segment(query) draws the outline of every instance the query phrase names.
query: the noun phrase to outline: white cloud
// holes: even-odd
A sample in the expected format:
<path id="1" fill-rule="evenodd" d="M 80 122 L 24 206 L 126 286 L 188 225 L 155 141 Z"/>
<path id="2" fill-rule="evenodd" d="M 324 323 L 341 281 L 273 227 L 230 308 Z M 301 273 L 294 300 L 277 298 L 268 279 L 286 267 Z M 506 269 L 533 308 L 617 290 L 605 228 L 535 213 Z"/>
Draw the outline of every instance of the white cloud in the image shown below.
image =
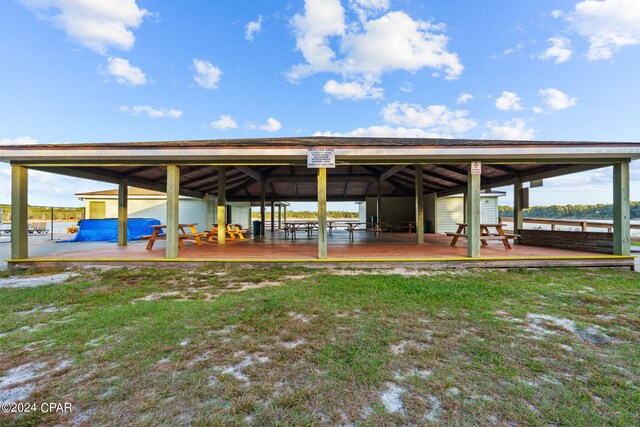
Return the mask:
<path id="1" fill-rule="evenodd" d="M 468 93 L 462 92 L 458 97 L 456 101 L 458 105 L 459 104 L 465 104 L 470 101 L 474 99 L 473 95 L 472 95 Z"/>
<path id="2" fill-rule="evenodd" d="M 250 128 L 255 129 L 255 128 L 269 132 L 274 132 L 278 131 L 282 127 L 281 123 L 277 120 L 273 118 L 268 118 L 266 124 L 259 126 L 254 125 L 250 125 Z"/>
<path id="3" fill-rule="evenodd" d="M 482 139 L 507 140 L 533 140 L 537 131 L 532 128 L 528 128 L 524 120 L 519 118 L 501 122 L 489 121 L 486 125 L 488 130 L 482 134 Z"/>
<path id="4" fill-rule="evenodd" d="M 426 107 L 416 104 L 408 104 L 396 102 L 385 105 L 382 111 L 383 119 L 388 123 L 415 128 L 427 129 L 431 132 L 435 134 L 463 133 L 478 126 L 474 120 L 468 118 L 468 111 L 460 110 L 451 111 L 445 105 L 430 105 Z"/>
<path id="5" fill-rule="evenodd" d="M 36 139 L 29 136 L 20 136 L 22 137 L 12 138 L 14 139 L 8 138 L 4 138 L 0 139 L 0 145 L 33 145 L 39 143 Z"/>
<path id="6" fill-rule="evenodd" d="M 194 80 L 200 87 L 207 89 L 216 89 L 223 73 L 220 68 L 205 60 L 198 59 L 194 59 L 193 64 L 195 69 Z"/>
<path id="7" fill-rule="evenodd" d="M 532 40 L 527 43 L 522 41 L 518 42 L 514 47 L 510 47 L 504 50 L 502 53 L 498 54 L 493 54 L 488 57 L 491 59 L 497 59 L 514 54 L 521 51 L 526 47 L 528 43 L 534 44 L 536 40 Z M 519 26 L 515 27 L 519 29 Z"/>
<path id="8" fill-rule="evenodd" d="M 551 16 L 556 19 L 561 17 L 562 15 L 563 17 L 563 12 L 560 10 L 554 10 L 551 12 Z"/>
<path id="9" fill-rule="evenodd" d="M 496 100 L 495 105 L 498 110 L 505 111 L 518 111 L 524 109 L 520 103 L 521 101 L 517 94 L 512 92 L 507 91 L 503 91 L 500 97 Z"/>
<path id="10" fill-rule="evenodd" d="M 538 93 L 542 100 L 550 109 L 555 110 L 563 110 L 573 106 L 576 104 L 578 98 L 569 96 L 561 91 L 553 88 L 549 88 L 547 89 L 541 89 Z"/>
<path id="11" fill-rule="evenodd" d="M 575 9 L 569 14 L 567 18 L 573 28 L 582 36 L 587 38 L 590 44 L 587 56 L 590 60 L 608 59 L 621 48 L 625 46 L 640 45 L 640 1 L 636 0 L 585 0 L 576 4 Z"/>
<path id="12" fill-rule="evenodd" d="M 436 33 L 440 27 L 427 21 L 414 20 L 406 12 L 390 12 L 378 19 L 364 22 L 362 32 L 348 32 L 342 40 L 341 49 L 348 53 L 342 63 L 342 69 L 348 73 L 358 73 L 371 76 L 379 76 L 384 73 L 399 70 L 414 72 L 426 67 L 443 70 L 447 79 L 454 79 L 460 76 L 464 68 L 460 62 L 457 54 L 449 52 L 447 48 L 449 39 L 446 35 Z"/>
<path id="13" fill-rule="evenodd" d="M 390 6 L 390 0 L 349 0 L 349 5 L 352 10 L 357 14 L 360 21 L 364 21 L 370 16 L 374 14 L 379 12 L 388 10 Z"/>
<path id="14" fill-rule="evenodd" d="M 328 80 L 323 87 L 324 92 L 338 99 L 350 99 L 354 100 L 371 99 L 379 99 L 383 97 L 385 90 L 379 87 L 375 87 L 373 82 L 348 82 L 340 83 L 334 80 Z"/>
<path id="15" fill-rule="evenodd" d="M 137 116 L 145 112 L 149 118 L 169 118 L 176 119 L 182 116 L 182 111 L 173 108 L 169 109 L 163 108 L 154 108 L 148 105 L 141 105 L 131 106 L 123 105 L 119 107 L 121 112 L 129 113 L 132 115 Z"/>
<path id="16" fill-rule="evenodd" d="M 400 87 L 400 89 L 402 92 L 409 93 L 413 91 L 413 87 L 412 83 L 407 81 L 408 82 L 404 82 Z"/>
<path id="17" fill-rule="evenodd" d="M 107 60 L 107 64 L 105 74 L 115 77 L 118 83 L 131 86 L 139 86 L 147 84 L 147 78 L 144 72 L 139 68 L 131 65 L 129 61 L 125 59 L 116 57 L 109 57 Z"/>
<path id="18" fill-rule="evenodd" d="M 388 125 L 383 125 L 381 126 L 373 126 L 364 128 L 360 128 L 344 133 L 327 131 L 321 132 L 316 132 L 313 136 L 355 137 L 387 137 L 410 138 L 453 138 L 450 136 L 426 131 L 422 129 L 416 128 L 393 127 Z"/>
<path id="19" fill-rule="evenodd" d="M 569 60 L 573 53 L 571 41 L 565 37 L 554 37 L 547 40 L 551 45 L 548 49 L 539 56 L 539 58 L 544 60 L 555 59 L 555 63 L 558 64 Z"/>
<path id="20" fill-rule="evenodd" d="M 237 122 L 229 115 L 220 115 L 218 120 L 210 122 L 210 126 L 216 129 L 222 130 L 233 129 L 238 128 Z"/>
<path id="21" fill-rule="evenodd" d="M 329 38 L 343 35 L 346 28 L 344 10 L 339 0 L 305 0 L 305 15 L 296 14 L 292 20 L 296 39 L 296 47 L 303 55 L 307 63 L 293 66 L 288 75 L 289 79 L 296 80 L 316 72 L 331 71 L 338 71 L 339 67 L 334 63 L 335 53 L 329 43 Z"/>
<path id="22" fill-rule="evenodd" d="M 131 49 L 135 42 L 135 36 L 131 30 L 137 28 L 150 13 L 136 4 L 136 0 L 118 0 L 112 1 L 90 0 L 20 0 L 22 4 L 34 12 L 39 18 L 49 22 L 55 27 L 64 31 L 68 38 L 74 42 L 89 48 L 104 55 L 111 46 L 125 51 Z"/>
<path id="23" fill-rule="evenodd" d="M 261 14 L 256 21 L 252 21 L 247 24 L 245 32 L 245 39 L 249 41 L 253 41 L 255 33 L 259 33 L 261 31 L 262 19 L 263 19 Z"/>
<path id="24" fill-rule="evenodd" d="M 292 66 L 287 75 L 289 80 L 295 81 L 315 73 L 328 72 L 339 74 L 345 79 L 363 82 L 378 82 L 384 73 L 400 70 L 416 72 L 426 67 L 442 70 L 448 80 L 459 77 L 464 68 L 456 54 L 446 49 L 450 38 L 440 33 L 444 29 L 444 25 L 413 19 L 404 12 L 391 11 L 376 19 L 369 19 L 370 15 L 387 11 L 390 2 L 379 0 L 352 0 L 349 4 L 359 14 L 360 22 L 347 22 L 344 8 L 339 0 L 306 0 L 304 14 L 296 14 L 292 20 L 296 41 L 296 47 L 302 54 L 306 62 Z"/>

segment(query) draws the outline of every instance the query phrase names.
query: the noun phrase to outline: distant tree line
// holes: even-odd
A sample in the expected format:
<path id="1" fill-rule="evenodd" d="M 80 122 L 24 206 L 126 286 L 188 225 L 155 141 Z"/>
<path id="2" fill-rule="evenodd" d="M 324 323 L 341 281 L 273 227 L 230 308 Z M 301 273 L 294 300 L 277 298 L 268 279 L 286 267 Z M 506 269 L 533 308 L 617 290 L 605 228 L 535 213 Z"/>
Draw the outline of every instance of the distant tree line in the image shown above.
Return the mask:
<path id="1" fill-rule="evenodd" d="M 316 219 L 318 215 L 316 211 L 291 211 L 287 210 L 287 219 Z M 355 219 L 359 218 L 359 212 L 335 211 L 327 211 L 327 218 L 350 219 Z M 255 212 L 255 210 L 252 214 L 252 218 L 259 220 L 260 218 L 260 212 Z M 271 214 L 270 210 L 266 210 L 266 219 L 271 219 Z M 277 219 L 277 212 L 276 217 Z"/>
<path id="2" fill-rule="evenodd" d="M 53 213 L 54 220 L 61 221 L 69 220 L 71 218 L 82 219 L 84 215 L 84 207 L 53 207 L 54 215 Z M 28 206 L 28 219 L 33 220 L 51 220 L 51 207 L 33 206 Z M 0 210 L 2 210 L 2 222 L 11 222 L 11 205 L 0 204 Z"/>
<path id="3" fill-rule="evenodd" d="M 613 205 L 609 204 L 598 204 L 594 205 L 563 205 L 541 206 L 536 206 L 523 210 L 524 217 L 535 218 L 548 218 L 597 219 L 613 219 Z M 640 218 L 640 202 L 630 202 L 630 218 Z M 499 215 L 502 217 L 513 217 L 513 208 L 508 206 L 499 206 Z"/>

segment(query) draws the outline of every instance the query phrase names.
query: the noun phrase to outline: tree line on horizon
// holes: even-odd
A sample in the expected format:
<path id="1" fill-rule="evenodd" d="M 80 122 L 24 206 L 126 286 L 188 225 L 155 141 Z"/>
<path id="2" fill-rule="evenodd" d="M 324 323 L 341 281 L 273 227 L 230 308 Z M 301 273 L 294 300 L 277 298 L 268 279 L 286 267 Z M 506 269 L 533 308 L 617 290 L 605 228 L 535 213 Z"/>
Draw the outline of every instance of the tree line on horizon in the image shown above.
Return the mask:
<path id="1" fill-rule="evenodd" d="M 613 204 L 596 204 L 594 205 L 565 205 L 535 206 L 523 210 L 523 216 L 531 218 L 576 219 L 613 219 Z M 630 202 L 630 218 L 640 218 L 640 201 Z M 499 206 L 499 216 L 504 217 L 513 217 L 513 208 L 509 206 Z"/>
<path id="2" fill-rule="evenodd" d="M 316 211 L 293 211 L 287 210 L 287 219 L 295 218 L 296 219 L 316 219 L 318 215 Z M 351 219 L 355 219 L 359 218 L 359 212 L 341 211 L 327 211 L 327 217 L 330 218 L 346 219 L 347 218 Z M 260 218 L 260 212 L 255 212 L 255 210 L 252 214 L 252 219 L 259 220 Z M 268 209 L 265 213 L 265 218 L 271 220 L 271 213 Z M 277 212 L 276 217 L 277 219 Z"/>
<path id="3" fill-rule="evenodd" d="M 71 218 L 78 219 L 84 218 L 84 207 L 53 207 L 54 214 L 52 219 L 59 221 L 65 221 Z M 34 206 L 28 206 L 28 220 L 51 220 L 51 211 L 52 207 Z M 0 209 L 2 212 L 2 217 L 1 215 L 2 222 L 11 222 L 11 205 L 5 204 L 0 204 Z"/>

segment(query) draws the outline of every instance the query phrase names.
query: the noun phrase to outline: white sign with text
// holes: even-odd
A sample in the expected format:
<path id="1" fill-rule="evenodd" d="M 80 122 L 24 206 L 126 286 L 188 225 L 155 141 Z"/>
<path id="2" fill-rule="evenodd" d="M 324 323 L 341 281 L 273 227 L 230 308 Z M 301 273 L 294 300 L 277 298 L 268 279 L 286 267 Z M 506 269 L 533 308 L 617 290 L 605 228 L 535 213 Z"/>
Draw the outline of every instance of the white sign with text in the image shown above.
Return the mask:
<path id="1" fill-rule="evenodd" d="M 308 150 L 307 165 L 308 168 L 335 168 L 335 153 L 334 149 L 326 148 L 312 148 Z"/>

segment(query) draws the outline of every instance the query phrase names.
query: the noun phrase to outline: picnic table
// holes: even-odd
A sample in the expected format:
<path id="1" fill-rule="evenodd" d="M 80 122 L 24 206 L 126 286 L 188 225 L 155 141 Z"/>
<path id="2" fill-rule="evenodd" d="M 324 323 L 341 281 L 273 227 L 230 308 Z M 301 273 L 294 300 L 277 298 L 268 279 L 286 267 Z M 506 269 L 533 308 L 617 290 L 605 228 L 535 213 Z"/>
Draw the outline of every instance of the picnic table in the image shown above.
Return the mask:
<path id="1" fill-rule="evenodd" d="M 310 222 L 297 222 L 285 223 L 285 238 L 290 232 L 292 240 L 296 238 L 296 232 L 303 228 L 306 231 L 308 236 L 311 236 L 314 229 L 318 229 L 318 222 L 308 221 Z"/>
<path id="2" fill-rule="evenodd" d="M 236 241 L 236 238 L 240 240 L 245 240 L 244 235 L 248 230 L 244 230 L 239 224 L 227 224 L 225 233 L 228 238 L 232 241 Z M 204 233 L 208 236 L 207 241 L 209 242 L 213 242 L 217 239 L 218 233 L 218 225 L 213 223 L 213 227 L 208 233 Z"/>
<path id="3" fill-rule="evenodd" d="M 520 236 L 516 234 L 506 234 L 503 229 L 503 224 L 480 224 L 480 239 L 483 246 L 487 246 L 487 240 L 500 240 L 506 249 L 512 249 L 509 240 Z M 452 236 L 453 238 L 450 245 L 455 247 L 459 237 L 467 238 L 465 231 L 467 227 L 467 223 L 457 223 L 458 227 L 456 233 L 448 232 L 445 234 L 448 236 Z M 495 232 L 489 230 L 494 228 Z"/>
<path id="4" fill-rule="evenodd" d="M 206 236 L 208 233 L 199 233 L 196 229 L 197 224 L 178 224 L 178 245 L 181 250 L 185 248 L 184 240 L 193 239 L 198 246 L 202 245 L 201 237 Z M 153 247 L 156 240 L 166 240 L 166 233 L 162 233 L 160 232 L 168 226 L 166 225 L 152 225 L 153 231 L 151 235 L 143 236 L 139 237 L 143 240 L 149 240 L 145 250 L 151 250 Z M 187 233 L 186 229 L 190 229 L 190 233 Z"/>

